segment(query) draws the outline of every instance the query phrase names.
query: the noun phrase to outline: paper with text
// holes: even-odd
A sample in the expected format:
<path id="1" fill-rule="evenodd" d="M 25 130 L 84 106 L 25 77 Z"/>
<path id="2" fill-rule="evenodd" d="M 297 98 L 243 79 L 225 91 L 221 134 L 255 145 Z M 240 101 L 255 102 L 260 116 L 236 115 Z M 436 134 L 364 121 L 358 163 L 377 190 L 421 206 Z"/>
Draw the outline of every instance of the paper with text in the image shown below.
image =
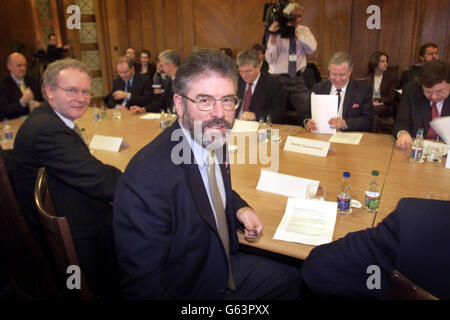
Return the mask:
<path id="1" fill-rule="evenodd" d="M 159 120 L 161 118 L 161 114 L 159 113 L 148 113 L 140 117 L 140 119 L 157 120 Z"/>
<path id="2" fill-rule="evenodd" d="M 336 143 L 349 144 L 358 145 L 362 139 L 363 135 L 362 133 L 354 133 L 340 132 L 336 132 L 329 140 L 329 142 Z"/>
<path id="3" fill-rule="evenodd" d="M 337 202 L 297 199 L 289 198 L 286 207 L 284 215 L 274 235 L 273 239 L 300 243 L 310 245 L 319 245 L 328 243 L 332 241 L 335 226 L 337 209 Z"/>
<path id="4" fill-rule="evenodd" d="M 450 145 L 450 116 L 445 116 L 447 117 L 440 117 L 433 119 L 430 123 L 430 125 L 440 137 L 444 140 L 446 144 Z"/>
<path id="5" fill-rule="evenodd" d="M 278 173 L 266 170 L 261 170 L 261 174 L 256 189 L 259 190 L 273 193 L 289 197 L 305 199 L 306 197 L 306 189 L 307 185 L 313 183 L 319 185 L 319 181 L 302 178 Z"/>
<path id="6" fill-rule="evenodd" d="M 240 120 L 236 119 L 233 127 L 231 133 L 255 133 L 258 131 L 259 123 L 255 121 L 248 121 Z"/>
<path id="7" fill-rule="evenodd" d="M 317 130 L 312 131 L 316 133 L 327 134 L 335 133 L 337 129 L 331 128 L 328 122 L 332 117 L 337 117 L 338 95 L 327 95 L 311 94 L 311 111 L 312 119 L 315 123 Z"/>
<path id="8" fill-rule="evenodd" d="M 288 136 L 283 150 L 288 151 L 323 157 L 326 157 L 331 144 L 330 142 L 323 141 L 303 138 Z"/>
<path id="9" fill-rule="evenodd" d="M 89 148 L 94 149 L 104 150 L 108 151 L 119 152 L 121 146 L 123 142 L 123 138 L 119 137 L 115 137 L 98 135 L 94 135 L 89 145 Z"/>

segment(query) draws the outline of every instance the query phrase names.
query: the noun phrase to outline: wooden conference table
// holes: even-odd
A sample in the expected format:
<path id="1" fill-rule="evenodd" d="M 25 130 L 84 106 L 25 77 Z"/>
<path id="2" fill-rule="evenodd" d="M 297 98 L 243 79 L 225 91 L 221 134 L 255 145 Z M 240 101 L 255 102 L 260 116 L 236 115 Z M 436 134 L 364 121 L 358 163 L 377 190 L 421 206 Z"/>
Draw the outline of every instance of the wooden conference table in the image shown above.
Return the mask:
<path id="1" fill-rule="evenodd" d="M 448 193 L 448 181 L 450 181 L 450 170 L 444 169 L 443 163 L 412 163 L 408 161 L 408 153 L 394 149 L 394 139 L 391 135 L 364 133 L 359 145 L 350 145 L 333 143 L 326 158 L 284 151 L 283 150 L 287 136 L 293 136 L 328 141 L 329 135 L 312 134 L 300 127 L 284 125 L 274 125 L 274 128 L 279 128 L 282 139 L 281 143 L 271 142 L 262 144 L 270 150 L 268 159 L 278 152 L 278 172 L 284 174 L 310 179 L 319 180 L 326 188 L 326 201 L 336 201 L 337 190 L 342 180 L 342 173 L 348 170 L 351 174 L 350 181 L 354 198 L 363 203 L 365 187 L 371 179 L 371 170 L 378 170 L 380 174 L 378 180 L 383 190 L 378 214 L 367 212 L 363 209 L 354 209 L 350 215 L 337 215 L 336 224 L 332 240 L 339 239 L 348 233 L 372 227 L 393 210 L 400 198 L 412 196 L 420 197 L 422 192 L 434 191 Z M 302 259 L 307 257 L 313 246 L 276 240 L 273 240 L 273 236 L 284 214 L 288 197 L 256 190 L 261 169 L 276 170 L 275 157 L 267 164 L 262 165 L 258 156 L 256 161 L 249 161 L 248 146 L 251 140 L 256 141 L 256 134 L 247 138 L 245 164 L 239 164 L 237 153 L 230 154 L 232 180 L 233 188 L 254 208 L 265 227 L 262 237 L 255 242 L 249 243 L 239 234 L 240 241 L 247 245 L 284 255 Z M 93 134 L 122 137 L 130 146 L 118 152 L 95 150 L 93 155 L 100 160 L 123 170 L 135 153 L 155 138 L 161 131 L 158 120 L 142 120 L 139 115 L 133 115 L 123 112 L 120 120 L 112 119 L 112 110 L 108 110 L 108 118 L 97 123 L 92 120 L 92 108 L 89 108 L 84 117 L 76 121 L 80 128 L 85 128 L 88 138 L 92 138 Z M 23 119 L 9 121 L 15 133 Z M 236 137 L 231 136 L 229 142 L 238 146 L 238 152 L 241 147 Z"/>

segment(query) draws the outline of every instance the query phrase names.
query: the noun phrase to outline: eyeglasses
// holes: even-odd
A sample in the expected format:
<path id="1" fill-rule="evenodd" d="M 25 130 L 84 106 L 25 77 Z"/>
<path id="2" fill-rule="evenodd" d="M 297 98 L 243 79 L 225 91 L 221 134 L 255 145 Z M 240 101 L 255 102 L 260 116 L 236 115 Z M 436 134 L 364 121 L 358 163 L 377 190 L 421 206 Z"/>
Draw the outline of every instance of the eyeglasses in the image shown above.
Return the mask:
<path id="1" fill-rule="evenodd" d="M 214 107 L 216 103 L 216 101 L 222 101 L 223 108 L 228 111 L 232 111 L 236 110 L 239 105 L 241 101 L 237 96 L 228 96 L 221 98 L 217 99 L 211 96 L 202 96 L 196 99 L 193 99 L 183 95 L 179 95 L 182 97 L 196 104 L 197 108 L 201 111 L 211 111 Z"/>
<path id="2" fill-rule="evenodd" d="M 80 91 L 79 89 L 73 87 L 65 88 L 63 88 L 58 86 L 56 87 L 62 90 L 70 97 L 74 97 L 79 95 Z M 91 91 L 89 90 L 81 90 L 82 95 L 86 97 L 91 97 Z"/>

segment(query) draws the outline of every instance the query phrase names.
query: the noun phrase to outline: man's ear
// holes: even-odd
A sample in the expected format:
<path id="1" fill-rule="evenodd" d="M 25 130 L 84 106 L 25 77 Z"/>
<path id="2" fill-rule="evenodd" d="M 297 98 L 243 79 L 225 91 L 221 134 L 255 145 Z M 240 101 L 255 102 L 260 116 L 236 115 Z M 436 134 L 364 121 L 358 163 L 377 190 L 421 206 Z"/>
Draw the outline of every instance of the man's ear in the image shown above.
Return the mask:
<path id="1" fill-rule="evenodd" d="M 52 90 L 50 85 L 47 84 L 45 87 L 46 97 L 47 95 L 47 100 L 53 99 L 53 90 Z"/>
<path id="2" fill-rule="evenodd" d="M 183 97 L 178 94 L 174 94 L 174 102 L 176 111 L 178 118 L 182 121 L 184 115 L 185 109 L 185 107 L 183 101 Z"/>

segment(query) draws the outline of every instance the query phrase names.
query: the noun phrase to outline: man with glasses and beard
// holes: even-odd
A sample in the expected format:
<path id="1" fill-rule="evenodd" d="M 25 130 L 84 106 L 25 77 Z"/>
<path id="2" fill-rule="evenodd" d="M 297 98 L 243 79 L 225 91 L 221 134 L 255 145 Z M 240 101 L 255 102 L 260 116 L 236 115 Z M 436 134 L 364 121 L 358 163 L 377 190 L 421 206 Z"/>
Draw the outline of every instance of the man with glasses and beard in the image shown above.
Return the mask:
<path id="1" fill-rule="evenodd" d="M 214 49 L 202 49 L 188 57 L 177 70 L 174 86 L 174 100 L 178 117 L 178 121 L 141 150 L 130 162 L 116 189 L 113 222 L 122 287 L 127 298 L 132 299 L 296 299 L 299 293 L 299 270 L 264 258 L 240 252 L 236 229 L 244 230 L 246 238 L 257 239 L 263 231 L 263 225 L 254 211 L 232 188 L 229 167 L 223 159 L 226 154 L 226 131 L 232 128 L 235 117 L 235 111 L 240 101 L 236 95 L 237 81 L 237 70 L 233 60 Z"/>

